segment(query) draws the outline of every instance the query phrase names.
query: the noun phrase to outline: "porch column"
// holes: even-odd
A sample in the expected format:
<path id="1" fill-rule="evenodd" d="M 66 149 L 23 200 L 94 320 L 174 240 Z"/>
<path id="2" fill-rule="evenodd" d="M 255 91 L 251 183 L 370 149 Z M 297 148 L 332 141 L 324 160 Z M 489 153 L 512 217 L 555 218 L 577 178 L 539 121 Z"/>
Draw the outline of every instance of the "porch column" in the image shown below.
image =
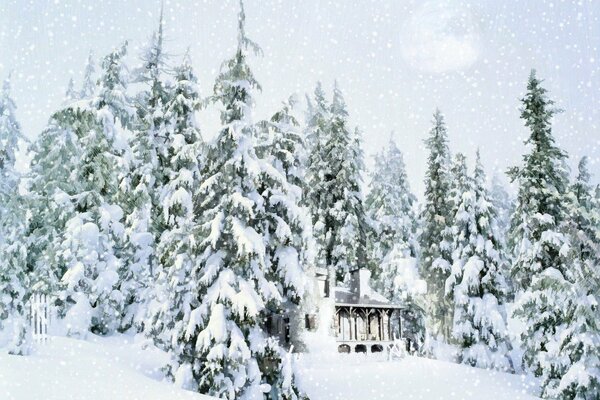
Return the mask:
<path id="1" fill-rule="evenodd" d="M 355 332 L 355 315 L 353 307 L 349 307 L 348 314 L 349 335 L 349 340 L 353 340 L 353 339 Z"/>
<path id="2" fill-rule="evenodd" d="M 394 313 L 393 309 L 392 311 L 389 310 L 387 311 L 388 315 L 388 332 L 389 340 L 394 340 L 395 338 L 392 334 L 392 316 Z"/>

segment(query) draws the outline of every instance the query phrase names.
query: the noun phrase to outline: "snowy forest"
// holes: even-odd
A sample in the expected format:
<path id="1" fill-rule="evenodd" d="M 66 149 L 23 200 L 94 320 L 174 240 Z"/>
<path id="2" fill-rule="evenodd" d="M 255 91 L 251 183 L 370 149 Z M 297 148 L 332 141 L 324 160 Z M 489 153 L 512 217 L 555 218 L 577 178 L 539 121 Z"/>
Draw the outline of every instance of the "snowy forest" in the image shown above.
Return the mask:
<path id="1" fill-rule="evenodd" d="M 353 270 L 369 270 L 373 289 L 391 303 L 411 309 L 412 346 L 402 360 L 377 362 L 402 364 L 410 359 L 459 364 L 474 371 L 483 370 L 532 383 L 527 395 L 549 399 L 600 399 L 600 197 L 597 162 L 569 157 L 553 129 L 553 117 L 560 111 L 543 77 L 534 70 L 522 77 L 521 96 L 514 105 L 528 134 L 521 142 L 521 161 L 499 175 L 478 150 L 471 155 L 453 151 L 442 105 L 417 117 L 431 121 L 426 141 L 424 193 L 413 193 L 399 135 L 392 135 L 370 163 L 361 128 L 352 124 L 343 88 L 337 81 L 308 83 L 307 95 L 290 94 L 266 120 L 254 118 L 255 95 L 271 82 L 258 82 L 248 61 L 262 56 L 262 49 L 247 30 L 244 3 L 239 3 L 238 18 L 220 21 L 237 26 L 237 44 L 214 77 L 197 75 L 190 52 L 173 56 L 163 29 L 168 22 L 161 8 L 155 30 L 137 53 L 129 42 L 115 43 L 113 51 L 98 57 L 93 49 L 82 66 L 83 81 L 68 81 L 62 106 L 52 112 L 43 131 L 32 141 L 23 135 L 11 89 L 11 73 L 4 77 L 0 101 L 0 382 L 20 360 L 32 360 L 45 347 L 33 339 L 31 301 L 38 295 L 47 295 L 56 320 L 50 336 L 85 342 L 126 337 L 144 351 L 161 355 L 151 378 L 176 388 L 222 399 L 274 399 L 299 400 L 335 398 L 310 386 L 320 377 L 306 378 L 304 358 L 320 352 L 307 316 L 319 312 L 322 300 L 315 282 L 319 271 L 325 271 L 328 287 L 350 288 Z M 299 331 L 288 343 L 272 332 L 271 320 L 276 315 L 286 316 Z M 221 126 L 207 137 L 206 110 L 218 110 Z M 25 146 L 30 161 L 26 173 L 16 168 L 19 146 Z M 203 94 L 197 82 L 213 79 L 212 92 Z M 337 353 L 337 346 L 328 357 L 364 360 Z M 401 398 L 390 391 L 379 398 Z M 113 392 L 113 398 L 138 398 Z M 163 398 L 185 398 L 180 392 Z M 318 329 L 326 337 L 330 326 Z"/>

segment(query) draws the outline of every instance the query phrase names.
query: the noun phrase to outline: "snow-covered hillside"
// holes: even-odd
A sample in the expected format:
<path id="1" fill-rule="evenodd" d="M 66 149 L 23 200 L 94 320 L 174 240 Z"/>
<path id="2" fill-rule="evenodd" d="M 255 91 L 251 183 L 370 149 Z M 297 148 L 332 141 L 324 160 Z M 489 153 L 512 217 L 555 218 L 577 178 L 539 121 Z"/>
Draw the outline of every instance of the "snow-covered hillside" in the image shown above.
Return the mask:
<path id="1" fill-rule="evenodd" d="M 320 400 L 412 399 L 431 400 L 457 399 L 466 400 L 492 399 L 497 400 L 515 400 L 536 399 L 535 395 L 538 390 L 536 381 L 523 375 L 514 375 L 460 365 L 448 362 L 416 357 L 408 357 L 398 361 L 377 360 L 361 354 L 355 355 L 339 355 L 325 363 L 322 359 L 312 359 L 308 355 L 300 361 L 301 366 L 300 383 L 311 399 Z"/>
<path id="2" fill-rule="evenodd" d="M 0 397 L 4 400 L 27 400 L 34 399 L 57 400 L 157 400 L 174 399 L 190 400 L 213 399 L 211 397 L 179 389 L 169 382 L 161 381 L 162 374 L 160 368 L 165 364 L 167 355 L 154 348 L 142 349 L 142 343 L 134 343 L 133 337 L 123 336 L 101 337 L 90 335 L 90 340 L 85 341 L 62 337 L 53 337 L 49 343 L 36 346 L 35 352 L 30 356 L 11 356 L 0 350 Z"/>
<path id="3" fill-rule="evenodd" d="M 0 352 L 0 397 L 4 400 L 27 400 L 31 399 L 60 400 L 115 400 L 212 399 L 210 397 L 178 389 L 172 384 L 162 380 L 161 366 L 166 362 L 166 354 L 152 347 L 142 350 L 143 343 L 124 335 L 105 337 L 91 335 L 88 341 L 53 336 L 49 343 L 37 346 L 33 355 L 27 357 L 13 356 Z M 521 376 L 483 370 L 446 362 L 413 357 L 397 361 L 387 361 L 362 355 L 340 355 L 328 353 L 326 357 L 304 354 L 299 360 L 299 382 L 313 400 L 422 399 L 432 400 L 451 399 L 482 399 L 486 398 L 518 400 L 533 399 L 538 388 L 534 380 Z"/>

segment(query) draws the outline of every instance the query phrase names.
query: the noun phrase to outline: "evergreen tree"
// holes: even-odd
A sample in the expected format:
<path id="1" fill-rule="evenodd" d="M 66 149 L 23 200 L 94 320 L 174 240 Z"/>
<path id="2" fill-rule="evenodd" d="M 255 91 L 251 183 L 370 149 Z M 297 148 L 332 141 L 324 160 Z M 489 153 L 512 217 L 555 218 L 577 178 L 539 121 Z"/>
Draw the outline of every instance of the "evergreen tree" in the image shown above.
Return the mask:
<path id="1" fill-rule="evenodd" d="M 302 344 L 299 335 L 303 321 L 301 309 L 311 307 L 310 285 L 306 275 L 313 275 L 312 267 L 314 262 L 314 242 L 312 234 L 312 225 L 308 208 L 302 205 L 305 189 L 303 161 L 305 156 L 303 139 L 299 130 L 299 125 L 292 112 L 296 100 L 292 96 L 279 111 L 275 113 L 267 124 L 269 140 L 264 159 L 270 163 L 274 169 L 264 176 L 264 187 L 261 191 L 265 204 L 266 219 L 261 231 L 266 232 L 267 252 L 267 267 L 273 280 L 279 283 L 279 291 L 284 294 L 280 307 L 271 310 L 277 313 L 285 313 L 289 315 L 293 326 L 290 330 L 290 339 L 297 349 L 302 349 Z M 279 182 L 275 186 L 270 175 L 274 175 Z"/>
<path id="2" fill-rule="evenodd" d="M 515 291 L 510 272 L 510 268 L 512 264 L 512 252 L 508 250 L 514 247 L 509 241 L 510 222 L 515 206 L 512 198 L 506 190 L 498 175 L 494 174 L 492 178 L 491 186 L 489 195 L 492 206 L 496 213 L 496 218 L 498 230 L 498 238 L 501 248 L 505 249 L 505 255 L 507 259 L 506 268 L 504 272 L 504 277 L 508 286 L 507 301 L 513 301 Z"/>
<path id="3" fill-rule="evenodd" d="M 54 113 L 47 126 L 29 149 L 33 154 L 28 180 L 28 195 L 27 203 L 31 215 L 27 231 L 28 260 L 27 264 L 31 274 L 32 289 L 39 293 L 54 294 L 58 289 L 59 281 L 66 271 L 60 248 L 66 223 L 73 215 L 75 211 L 74 195 L 82 192 L 82 185 L 77 179 L 77 170 L 82 154 L 82 150 L 74 116 L 76 112 L 73 108 L 67 107 Z"/>
<path id="4" fill-rule="evenodd" d="M 366 216 L 363 206 L 361 190 L 362 179 L 361 174 L 364 169 L 359 130 L 351 131 L 348 125 L 348 115 L 342 94 L 336 82 L 334 90 L 331 112 L 330 131 L 323 147 L 323 158 L 326 168 L 322 176 L 323 180 L 318 213 L 324 216 L 322 230 L 325 242 L 319 257 L 324 257 L 329 272 L 330 282 L 347 278 L 349 272 L 358 267 L 366 266 Z"/>
<path id="5" fill-rule="evenodd" d="M 102 62 L 102 74 L 89 108 L 73 108 L 72 117 L 84 150 L 77 169 L 77 179 L 82 185 L 81 192 L 73 196 L 76 206 L 76 213 L 66 224 L 62 245 L 62 252 L 67 270 L 62 279 L 63 285 L 62 300 L 67 303 L 66 317 L 70 334 L 84 334 L 88 330 L 104 334 L 115 331 L 120 325 L 124 302 L 123 295 L 120 290 L 124 274 L 120 251 L 123 246 L 124 227 L 122 223 L 123 211 L 117 204 L 119 172 L 125 165 L 123 159 L 128 153 L 127 144 L 128 134 L 126 128 L 132 116 L 132 110 L 126 95 L 126 70 L 122 60 L 126 53 L 126 44 L 108 54 Z"/>
<path id="6" fill-rule="evenodd" d="M 91 101 L 96 87 L 92 77 L 95 71 L 93 57 L 90 52 L 85 68 L 83 89 L 79 92 L 74 92 L 71 78 L 63 107 L 52 115 L 46 127 L 29 149 L 33 155 L 28 178 L 28 195 L 27 204 L 30 211 L 30 219 L 27 230 L 28 268 L 31 272 L 31 283 L 34 291 L 51 295 L 57 292 L 60 280 L 66 271 L 65 261 L 61 256 L 62 235 L 65 230 L 66 222 L 74 215 L 76 203 L 74 197 L 83 191 L 81 183 L 77 179 L 77 170 L 83 151 L 79 135 L 83 133 L 78 127 L 77 111 L 79 106 Z M 81 105 L 73 104 L 78 100 L 82 100 Z"/>
<path id="7" fill-rule="evenodd" d="M 189 315 L 188 305 L 194 304 L 198 289 L 197 282 L 189 277 L 196 266 L 195 254 L 197 245 L 194 235 L 197 223 L 194 213 L 193 201 L 200 186 L 200 172 L 202 168 L 202 141 L 200 129 L 196 116 L 202 105 L 196 76 L 194 75 L 189 58 L 186 54 L 182 64 L 175 69 L 175 82 L 171 101 L 166 105 L 165 128 L 168 132 L 168 151 L 170 162 L 165 172 L 168 180 L 164 186 L 161 196 L 162 217 L 166 228 L 162 233 L 157 248 L 158 261 L 162 267 L 154 286 L 153 298 L 149 310 L 150 322 L 146 325 L 159 345 L 170 351 L 174 350 L 176 343 L 171 341 L 172 331 L 179 332 L 186 328 L 180 325 L 188 321 Z"/>
<path id="8" fill-rule="evenodd" d="M 94 94 L 96 86 L 95 81 L 93 77 L 95 73 L 95 64 L 93 54 L 90 50 L 84 71 L 84 75 L 82 87 L 80 94 L 76 97 L 83 99 L 87 99 L 91 98 Z"/>
<path id="9" fill-rule="evenodd" d="M 9 326 L 12 330 L 12 338 L 8 346 L 9 353 L 22 355 L 28 353 L 27 327 L 28 323 L 27 318 L 26 301 L 29 295 L 29 279 L 25 265 L 27 250 L 24 240 L 26 224 L 26 217 L 25 210 L 22 204 L 23 199 L 19 192 L 20 175 L 15 167 L 19 140 L 23 139 L 20 126 L 15 116 L 16 106 L 10 94 L 10 75 L 3 83 L 2 90 L 0 94 L 0 255 L 0 294 L 0 329 Z"/>
<path id="10" fill-rule="evenodd" d="M 503 241 L 506 242 L 504 239 L 508 234 L 510 226 L 510 218 L 513 212 L 514 204 L 512 199 L 506 190 L 502 182 L 497 174 L 494 174 L 492 178 L 490 193 L 490 199 L 497 215 L 497 221 L 499 232 Z"/>
<path id="11" fill-rule="evenodd" d="M 122 329 L 134 326 L 138 329 L 142 329 L 142 323 L 145 317 L 143 304 L 149 302 L 151 295 L 149 285 L 151 277 L 158 276 L 160 267 L 155 253 L 155 248 L 162 232 L 167 228 L 163 221 L 160 195 L 168 180 L 169 158 L 169 131 L 166 124 L 167 107 L 171 99 L 171 91 L 165 79 L 168 58 L 163 49 L 163 11 L 161 7 L 159 27 L 153 34 L 149 43 L 144 49 L 141 57 L 143 65 L 136 71 L 135 81 L 148 87 L 137 97 L 137 119 L 131 144 L 132 158 L 130 165 L 130 173 L 122 177 L 121 186 L 121 195 L 127 215 L 125 223 L 127 236 L 126 253 L 126 277 L 123 291 L 127 297 Z"/>
<path id="12" fill-rule="evenodd" d="M 458 359 L 463 363 L 482 368 L 491 368 L 505 370 L 512 370 L 508 354 L 510 347 L 507 329 L 507 320 L 504 302 L 508 288 L 503 274 L 506 263 L 496 221 L 496 215 L 485 187 L 486 179 L 478 152 L 473 179 L 467 176 L 464 156 L 457 155 L 458 162 L 454 176 L 455 181 L 462 182 L 457 185 L 457 205 L 453 220 L 452 234 L 453 238 L 453 262 L 451 274 L 446 283 L 446 292 L 454 303 L 452 334 L 461 351 Z"/>
<path id="13" fill-rule="evenodd" d="M 196 214 L 198 218 L 192 268 L 188 276 L 195 295 L 184 307 L 185 312 L 173 335 L 173 362 L 170 370 L 178 384 L 190 389 L 227 399 L 245 399 L 266 397 L 276 399 L 297 399 L 298 395 L 289 369 L 284 371 L 281 351 L 276 341 L 267 337 L 261 325 L 267 315 L 268 306 L 280 304 L 283 297 L 276 281 L 270 279 L 270 272 L 267 267 L 267 233 L 262 230 L 262 223 L 267 219 L 265 202 L 260 190 L 267 187 L 285 190 L 284 178 L 265 162 L 257 157 L 255 151 L 256 129 L 251 119 L 252 90 L 260 88 L 246 61 L 248 49 L 259 51 L 259 47 L 245 36 L 245 15 L 242 7 L 239 15 L 238 46 L 234 57 L 225 62 L 215 84 L 213 100 L 222 105 L 221 116 L 222 128 L 207 154 L 206 164 L 203 168 L 203 182 L 198 192 Z M 285 225 L 281 223 L 281 232 L 285 232 Z"/>
<path id="14" fill-rule="evenodd" d="M 387 149 L 376 155 L 374 169 L 371 175 L 370 190 L 365 202 L 368 216 L 371 227 L 368 244 L 370 262 L 374 264 L 371 268 L 379 291 L 391 300 L 397 300 L 406 295 L 408 288 L 397 285 L 396 278 L 403 275 L 402 268 L 407 266 L 402 260 L 415 259 L 418 253 L 417 232 L 415 209 L 416 197 L 411 193 L 405 168 L 403 157 L 395 142 L 390 138 Z"/>
<path id="15" fill-rule="evenodd" d="M 598 398 L 600 394 L 600 312 L 598 306 L 600 299 L 600 232 L 597 227 L 600 219 L 600 213 L 594 205 L 593 191 L 589 182 L 590 176 L 587 166 L 587 158 L 583 157 L 579 164 L 579 172 L 575 182 L 571 188 L 568 214 L 570 218 L 565 220 L 566 230 L 571 242 L 569 254 L 570 261 L 566 286 L 570 287 L 568 300 L 564 305 L 566 326 L 557 339 L 557 344 L 548 347 L 548 362 L 555 373 L 545 375 L 542 384 L 544 397 L 564 399 L 585 399 Z"/>
<path id="16" fill-rule="evenodd" d="M 78 98 L 78 94 L 75 92 L 74 87 L 74 82 L 72 78 L 70 78 L 67 87 L 65 94 L 64 104 L 68 104 L 72 102 Z"/>
<path id="17" fill-rule="evenodd" d="M 445 234 L 451 223 L 451 211 L 447 199 L 450 189 L 451 175 L 449 170 L 450 166 L 450 159 L 446 127 L 443 116 L 438 109 L 434 115 L 434 126 L 431 130 L 429 138 L 424 142 L 429 151 L 428 163 L 425 180 L 425 200 L 421 216 L 422 231 L 420 237 L 421 259 L 421 273 L 427 284 L 427 318 L 428 330 L 433 337 L 438 337 L 442 339 L 449 339 L 452 322 L 451 307 L 447 300 L 445 293 L 445 282 L 450 273 L 451 254 L 447 236 Z"/>
<path id="18" fill-rule="evenodd" d="M 512 268 L 515 286 L 521 293 L 517 295 L 514 314 L 523 321 L 527 329 L 522 335 L 524 350 L 524 362 L 535 374 L 549 380 L 560 379 L 560 371 L 548 356 L 551 349 L 572 321 L 568 319 L 567 310 L 571 294 L 570 265 L 568 251 L 570 244 L 562 226 L 568 216 L 568 178 L 565 163 L 566 154 L 555 145 L 551 127 L 551 119 L 556 111 L 540 81 L 532 70 L 520 114 L 531 133 L 526 142 L 529 146 L 529 153 L 524 155 L 522 166 L 510 169 L 510 176 L 519 186 L 516 207 L 511 224 L 512 242 L 515 246 L 515 256 Z"/>
<path id="19" fill-rule="evenodd" d="M 325 201 L 326 191 L 325 187 L 326 183 L 325 177 L 329 168 L 324 151 L 324 146 L 330 135 L 331 111 L 320 82 L 317 82 L 314 93 L 314 106 L 307 95 L 308 108 L 306 118 L 306 127 L 305 132 L 308 154 L 306 162 L 306 193 L 304 201 L 309 208 L 313 224 L 313 233 L 317 249 L 316 266 L 322 268 L 327 268 L 327 261 L 326 252 L 327 244 L 325 219 L 326 215 Z"/>

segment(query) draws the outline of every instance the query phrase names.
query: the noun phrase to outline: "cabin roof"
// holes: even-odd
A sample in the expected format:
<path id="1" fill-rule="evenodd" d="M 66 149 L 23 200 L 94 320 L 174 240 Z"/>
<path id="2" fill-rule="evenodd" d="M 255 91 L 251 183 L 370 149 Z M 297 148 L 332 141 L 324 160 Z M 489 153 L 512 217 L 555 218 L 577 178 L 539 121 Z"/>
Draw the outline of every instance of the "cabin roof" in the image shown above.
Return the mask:
<path id="1" fill-rule="evenodd" d="M 333 289 L 335 306 L 342 306 L 365 307 L 376 308 L 399 309 L 405 308 L 405 305 L 395 303 L 391 303 L 388 299 L 370 287 L 370 272 L 364 268 L 358 268 L 350 272 L 351 278 L 349 282 L 349 287 L 335 286 Z M 327 275 L 325 268 L 317 269 L 317 276 L 325 280 Z"/>
<path id="2" fill-rule="evenodd" d="M 335 292 L 335 305 L 338 306 L 372 307 L 377 308 L 393 308 L 397 309 L 404 308 L 402 305 L 389 302 L 385 297 L 371 289 L 368 293 L 359 297 L 357 292 L 349 288 L 339 287 L 335 287 L 334 294 Z"/>

